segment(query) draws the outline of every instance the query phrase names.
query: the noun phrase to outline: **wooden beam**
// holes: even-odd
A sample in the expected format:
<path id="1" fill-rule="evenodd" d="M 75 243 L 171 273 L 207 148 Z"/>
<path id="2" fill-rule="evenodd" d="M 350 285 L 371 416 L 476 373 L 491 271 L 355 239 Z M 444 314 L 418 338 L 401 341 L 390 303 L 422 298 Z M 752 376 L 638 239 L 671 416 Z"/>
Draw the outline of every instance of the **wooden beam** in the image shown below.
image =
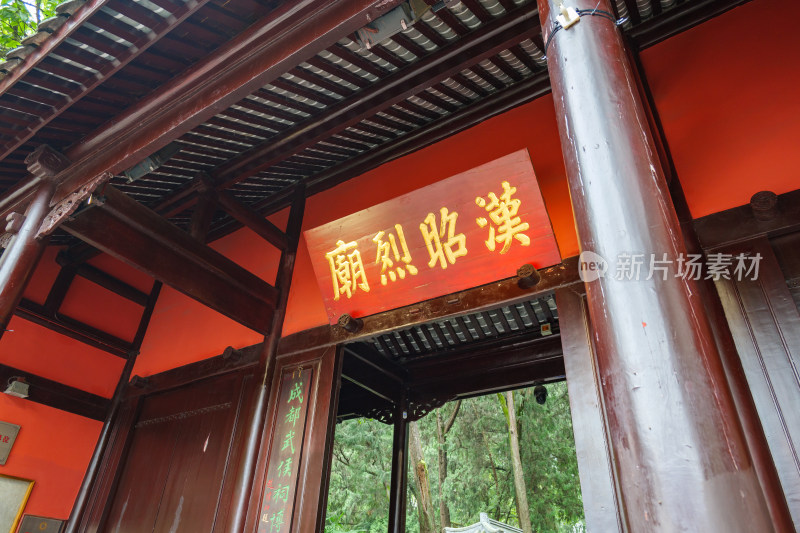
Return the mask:
<path id="1" fill-rule="evenodd" d="M 131 343 L 74 319 L 59 313 L 54 312 L 43 306 L 23 298 L 15 310 L 16 315 L 51 330 L 122 358 L 126 358 L 133 347 Z"/>
<path id="2" fill-rule="evenodd" d="M 63 226 L 68 232 L 128 264 L 145 272 L 157 279 L 244 325 L 262 333 L 269 330 L 277 298 L 277 292 L 275 288 L 219 253 L 199 242 L 155 213 L 112 187 L 105 187 L 105 203 L 101 206 L 89 209 Z"/>
<path id="3" fill-rule="evenodd" d="M 757 218 L 751 203 L 695 219 L 694 226 L 698 238 L 704 250 L 712 250 L 726 245 L 761 236 L 773 236 L 794 231 L 800 229 L 800 189 L 779 195 L 778 194 L 774 217 L 761 219 Z"/>
<path id="4" fill-rule="evenodd" d="M 397 404 L 400 399 L 400 392 L 408 373 L 396 363 L 372 350 L 368 345 L 361 343 L 345 345 L 342 366 L 342 379 L 382 399 Z"/>
<path id="5" fill-rule="evenodd" d="M 260 236 L 281 250 L 285 250 L 288 246 L 288 240 L 286 234 L 261 215 L 237 200 L 233 195 L 226 191 L 221 191 L 218 196 L 219 202 L 225 211 Z"/>
<path id="6" fill-rule="evenodd" d="M 74 387 L 68 386 L 10 366 L 0 364 L 0 383 L 4 387 L 8 380 L 14 377 L 22 377 L 29 385 L 29 395 L 27 400 L 92 419 L 101 421 L 105 418 L 107 409 L 110 404 L 110 400 Z"/>
<path id="7" fill-rule="evenodd" d="M 518 285 L 515 277 L 404 307 L 365 317 L 363 329 L 356 333 L 349 333 L 340 327 L 325 325 L 287 336 L 281 340 L 279 352 L 282 356 L 324 346 L 328 346 L 360 340 L 403 328 L 466 313 L 470 313 L 529 300 L 543 293 L 581 282 L 578 276 L 578 256 L 564 259 L 561 264 L 540 270 L 541 280 L 533 289 L 521 289 Z"/>

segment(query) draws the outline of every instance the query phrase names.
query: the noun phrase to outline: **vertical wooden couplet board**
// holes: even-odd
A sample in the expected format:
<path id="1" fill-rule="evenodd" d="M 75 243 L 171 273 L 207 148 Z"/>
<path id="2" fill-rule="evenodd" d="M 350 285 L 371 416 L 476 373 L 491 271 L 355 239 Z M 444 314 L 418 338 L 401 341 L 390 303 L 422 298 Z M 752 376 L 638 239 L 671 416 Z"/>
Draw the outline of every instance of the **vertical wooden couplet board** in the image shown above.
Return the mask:
<path id="1" fill-rule="evenodd" d="M 275 415 L 271 423 L 273 430 L 273 437 L 269 457 L 265 486 L 261 504 L 258 533 L 286 533 L 290 531 L 292 509 L 295 499 L 302 447 L 306 427 L 309 402 L 309 393 L 313 372 L 312 368 L 305 368 L 301 365 L 293 368 L 284 368 L 281 374 Z"/>
<path id="2" fill-rule="evenodd" d="M 336 381 L 340 364 L 340 353 L 338 347 L 324 347 L 286 356 L 278 356 L 272 381 L 266 422 L 244 531 L 251 533 L 315 532 L 324 517 L 324 502 L 327 492 L 327 466 L 326 451 L 333 434 L 338 392 Z"/>

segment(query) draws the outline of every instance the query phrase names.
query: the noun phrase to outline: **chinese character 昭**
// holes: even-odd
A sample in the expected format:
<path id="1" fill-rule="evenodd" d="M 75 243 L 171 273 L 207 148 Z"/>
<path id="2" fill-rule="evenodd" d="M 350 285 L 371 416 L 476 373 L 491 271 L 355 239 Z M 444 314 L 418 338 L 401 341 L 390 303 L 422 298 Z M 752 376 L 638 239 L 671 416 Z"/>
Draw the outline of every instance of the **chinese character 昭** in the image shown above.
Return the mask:
<path id="1" fill-rule="evenodd" d="M 291 423 L 294 428 L 296 422 L 299 418 L 300 408 L 298 407 L 292 406 L 288 412 L 285 417 L 285 423 Z"/>
<path id="2" fill-rule="evenodd" d="M 513 239 L 517 239 L 523 246 L 530 246 L 530 238 L 522 232 L 529 229 L 529 223 L 521 221 L 517 214 L 522 200 L 510 198 L 518 190 L 506 181 L 501 182 L 504 192 L 499 198 L 493 191 L 488 193 L 489 203 L 482 197 L 476 197 L 476 204 L 488 212 L 493 225 L 489 227 L 489 238 L 484 242 L 490 251 L 495 251 L 496 243 L 503 243 L 500 253 L 504 254 L 510 249 Z M 476 221 L 479 227 L 484 228 L 489 222 L 485 217 L 478 217 Z"/>
<path id="3" fill-rule="evenodd" d="M 294 454 L 295 450 L 293 445 L 294 431 L 290 431 L 286 434 L 281 450 L 282 451 L 289 447 L 292 454 Z"/>
<path id="4" fill-rule="evenodd" d="M 448 213 L 448 208 L 440 208 L 441 221 L 437 230 L 436 218 L 433 213 L 428 213 L 420 227 L 424 239 L 430 256 L 429 267 L 433 268 L 438 261 L 442 269 L 446 269 L 448 262 L 453 265 L 456 258 L 466 255 L 465 237 L 463 233 L 455 235 L 455 224 L 458 216 L 457 212 Z"/>
<path id="5" fill-rule="evenodd" d="M 388 233 L 388 241 L 384 241 L 385 231 L 379 231 L 372 240 L 377 244 L 377 251 L 376 264 L 381 264 L 381 285 L 387 285 L 387 273 L 389 278 L 393 283 L 399 275 L 400 280 L 405 278 L 407 269 L 410 274 L 416 275 L 418 271 L 411 263 L 411 257 L 407 246 L 402 227 L 400 224 L 396 224 L 395 228 L 397 235 L 397 239 L 393 233 Z M 397 242 L 399 240 L 403 254 L 401 257 Z M 405 265 L 401 264 L 395 267 L 394 261 L 402 261 Z"/>
<path id="6" fill-rule="evenodd" d="M 291 403 L 293 400 L 298 399 L 299 403 L 303 403 L 302 382 L 295 382 L 290 392 L 290 396 L 287 403 Z"/>
<path id="7" fill-rule="evenodd" d="M 289 457 L 279 463 L 278 470 L 278 475 L 282 477 L 286 477 L 291 475 L 292 462 L 293 462 L 291 457 Z"/>
<path id="8" fill-rule="evenodd" d="M 334 290 L 334 300 L 338 300 L 341 294 L 346 294 L 347 298 L 351 298 L 358 288 L 366 292 L 370 290 L 366 276 L 363 263 L 355 241 L 348 243 L 338 240 L 336 249 L 326 254 L 326 258 L 329 262 Z"/>
<path id="9" fill-rule="evenodd" d="M 760 260 L 761 262 L 762 257 L 760 253 L 758 253 L 754 256 L 750 257 L 743 253 L 741 253 L 735 256 L 736 261 L 736 265 L 734 268 L 734 274 L 736 281 L 741 281 L 744 279 L 749 279 L 754 281 L 758 279 Z M 749 268 L 746 268 L 745 264 L 748 259 L 750 260 L 750 264 Z M 752 277 L 748 277 L 752 272 Z"/>

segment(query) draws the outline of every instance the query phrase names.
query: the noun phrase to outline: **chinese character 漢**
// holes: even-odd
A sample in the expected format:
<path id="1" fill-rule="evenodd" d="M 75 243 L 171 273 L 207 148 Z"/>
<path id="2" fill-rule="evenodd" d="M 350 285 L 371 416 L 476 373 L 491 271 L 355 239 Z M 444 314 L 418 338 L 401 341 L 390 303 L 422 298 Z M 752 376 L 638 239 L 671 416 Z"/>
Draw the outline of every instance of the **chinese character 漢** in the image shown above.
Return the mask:
<path id="1" fill-rule="evenodd" d="M 407 246 L 402 227 L 400 224 L 396 224 L 395 228 L 397 235 L 397 239 L 393 233 L 388 233 L 388 240 L 384 240 L 385 232 L 381 231 L 376 234 L 373 240 L 377 245 L 377 251 L 376 264 L 381 264 L 381 285 L 387 285 L 387 278 L 393 282 L 398 278 L 403 279 L 406 277 L 406 268 L 410 274 L 416 275 L 418 271 L 411 263 L 411 257 Z M 403 254 L 401 257 L 398 247 L 398 240 Z M 395 261 L 405 263 L 394 266 Z"/>
<path id="2" fill-rule="evenodd" d="M 436 216 L 429 212 L 420 227 L 430 258 L 428 265 L 432 268 L 439 262 L 442 269 L 446 269 L 448 264 L 454 264 L 456 258 L 466 255 L 467 251 L 465 243 L 466 239 L 463 233 L 455 235 L 455 225 L 458 216 L 457 212 L 448 213 L 448 208 L 440 208 L 441 220 L 437 229 Z"/>
<path id="3" fill-rule="evenodd" d="M 503 246 L 499 253 L 504 254 L 510 249 L 513 239 L 517 240 L 524 246 L 530 246 L 530 238 L 522 232 L 529 229 L 529 223 L 520 221 L 521 219 L 517 214 L 522 200 L 510 198 L 518 190 L 506 181 L 502 181 L 503 193 L 499 198 L 493 191 L 488 193 L 489 203 L 482 196 L 475 199 L 477 205 L 483 208 L 488 212 L 492 223 L 489 228 L 489 238 L 484 242 L 490 251 L 495 251 L 497 243 L 502 243 Z M 485 217 L 479 217 L 475 220 L 479 227 L 484 228 L 489 222 Z"/>
<path id="4" fill-rule="evenodd" d="M 334 291 L 334 300 L 338 300 L 340 295 L 344 294 L 350 299 L 358 288 L 366 292 L 370 290 L 366 276 L 363 263 L 355 241 L 349 243 L 339 240 L 335 249 L 325 255 L 329 263 Z"/>

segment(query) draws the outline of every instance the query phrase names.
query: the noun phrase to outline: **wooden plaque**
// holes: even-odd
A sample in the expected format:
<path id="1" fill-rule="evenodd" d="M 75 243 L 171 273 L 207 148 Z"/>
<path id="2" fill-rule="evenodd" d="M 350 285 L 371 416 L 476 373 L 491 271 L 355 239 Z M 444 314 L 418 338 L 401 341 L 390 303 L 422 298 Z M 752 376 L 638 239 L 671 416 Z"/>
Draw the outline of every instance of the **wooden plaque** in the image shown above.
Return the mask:
<path id="1" fill-rule="evenodd" d="M 0 422 L 0 465 L 5 465 L 21 426 L 5 422 Z"/>
<path id="2" fill-rule="evenodd" d="M 65 521 L 61 520 L 25 514 L 23 517 L 18 533 L 61 533 Z"/>
<path id="3" fill-rule="evenodd" d="M 271 444 L 264 493 L 262 499 L 257 533 L 288 533 L 293 530 L 291 522 L 306 426 L 312 372 L 311 368 L 294 367 L 283 371 L 278 397 L 278 404 L 273 422 L 274 431 Z"/>
<path id="4" fill-rule="evenodd" d="M 305 232 L 314 270 L 325 304 L 330 324 L 335 323 L 342 314 L 360 317 L 418 302 L 513 276 L 521 265 L 528 263 L 539 269 L 559 263 L 561 258 L 527 150 L 521 150 L 491 162 L 399 197 Z"/>

